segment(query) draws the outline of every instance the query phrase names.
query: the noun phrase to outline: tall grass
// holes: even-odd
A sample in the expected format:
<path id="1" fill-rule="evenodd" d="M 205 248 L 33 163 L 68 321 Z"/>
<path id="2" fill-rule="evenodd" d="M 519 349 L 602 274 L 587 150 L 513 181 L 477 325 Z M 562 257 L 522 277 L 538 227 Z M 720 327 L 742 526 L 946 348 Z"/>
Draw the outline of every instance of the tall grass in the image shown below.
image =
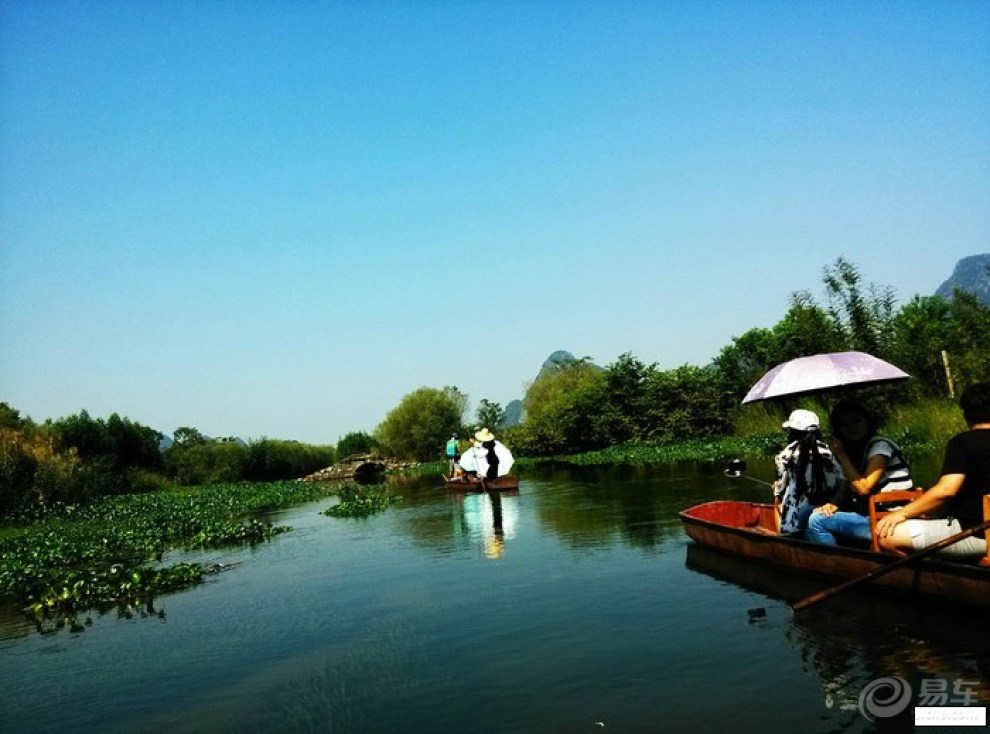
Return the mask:
<path id="1" fill-rule="evenodd" d="M 885 433 L 901 443 L 903 447 L 910 448 L 919 453 L 939 453 L 952 436 L 967 429 L 961 410 L 955 402 L 936 399 L 926 399 L 907 405 L 901 405 L 893 408 L 883 429 Z"/>

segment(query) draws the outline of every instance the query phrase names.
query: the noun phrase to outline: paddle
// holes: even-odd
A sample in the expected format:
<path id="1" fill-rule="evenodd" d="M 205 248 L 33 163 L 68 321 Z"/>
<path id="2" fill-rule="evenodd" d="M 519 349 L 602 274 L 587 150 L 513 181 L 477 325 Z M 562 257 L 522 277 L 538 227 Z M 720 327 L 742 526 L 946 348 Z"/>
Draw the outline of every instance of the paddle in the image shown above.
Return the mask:
<path id="1" fill-rule="evenodd" d="M 990 527 L 990 519 L 976 526 L 972 527 L 904 557 L 900 557 L 861 576 L 844 582 L 805 598 L 793 605 L 792 610 L 796 613 L 847 590 L 864 582 L 872 580 L 897 568 L 933 554 L 955 543 Z"/>

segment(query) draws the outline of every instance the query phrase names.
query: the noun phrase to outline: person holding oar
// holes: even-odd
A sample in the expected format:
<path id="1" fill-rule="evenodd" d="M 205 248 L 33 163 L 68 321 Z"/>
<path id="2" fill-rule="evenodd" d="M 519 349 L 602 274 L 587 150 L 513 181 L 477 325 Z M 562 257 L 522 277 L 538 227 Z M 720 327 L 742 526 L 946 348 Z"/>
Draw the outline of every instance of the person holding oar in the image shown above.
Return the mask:
<path id="1" fill-rule="evenodd" d="M 940 476 L 936 484 L 917 499 L 880 519 L 876 530 L 881 550 L 902 554 L 922 549 L 983 524 L 983 495 L 990 492 L 990 381 L 970 385 L 961 395 L 960 404 L 969 430 L 951 437 L 946 447 Z M 984 531 L 975 533 L 943 549 L 941 554 L 960 559 L 973 559 L 987 554 L 987 542 Z M 934 513 L 948 515 L 940 519 L 917 519 Z"/>

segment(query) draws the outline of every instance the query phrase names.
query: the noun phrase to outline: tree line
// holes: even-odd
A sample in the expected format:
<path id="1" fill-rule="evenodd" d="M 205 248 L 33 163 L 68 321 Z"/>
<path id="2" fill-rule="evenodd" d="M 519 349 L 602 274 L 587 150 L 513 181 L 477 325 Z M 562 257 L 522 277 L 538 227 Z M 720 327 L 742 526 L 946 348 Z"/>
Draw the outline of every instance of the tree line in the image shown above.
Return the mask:
<path id="1" fill-rule="evenodd" d="M 174 484 L 193 485 L 243 481 L 270 481 L 302 477 L 335 462 L 338 448 L 331 446 L 314 446 L 298 442 L 264 438 L 246 443 L 230 438 L 211 439 L 189 426 L 176 429 L 171 446 L 162 450 L 164 436 L 158 431 L 113 413 L 108 419 L 91 417 L 86 410 L 63 419 L 37 424 L 6 403 L 0 403 L 0 516 L 25 505 L 56 502 L 79 503 L 104 495 L 152 491 Z M 341 440 L 339 447 L 348 450 L 358 433 Z"/>
<path id="2" fill-rule="evenodd" d="M 152 490 L 171 483 L 190 485 L 237 481 L 266 481 L 302 477 L 348 456 L 370 453 L 420 461 L 438 460 L 451 433 L 464 437 L 483 426 L 499 430 L 501 439 L 518 455 L 536 457 L 597 450 L 627 443 L 663 443 L 746 434 L 776 428 L 787 404 L 742 408 L 741 399 L 765 372 L 783 361 L 816 353 L 851 350 L 864 351 L 894 363 L 915 378 L 881 390 L 883 410 L 928 399 L 946 400 L 952 387 L 958 393 L 968 384 L 986 379 L 990 357 L 990 308 L 970 293 L 957 290 L 951 299 L 918 295 L 898 308 L 891 288 L 865 282 L 857 266 L 842 258 L 822 270 L 826 302 L 820 305 L 808 291 L 795 292 L 782 319 L 770 328 L 753 328 L 733 339 L 709 364 L 664 370 L 626 353 L 602 369 L 586 357 L 560 363 L 526 386 L 522 424 L 501 429 L 505 412 L 499 404 L 483 398 L 470 420 L 467 396 L 456 387 L 422 387 L 405 396 L 371 434 L 358 431 L 347 434 L 333 447 L 264 438 L 253 442 L 208 438 L 190 426 L 175 429 L 172 446 L 161 451 L 163 434 L 115 414 L 104 420 L 81 413 L 39 425 L 0 402 L 0 513 L 32 501 L 82 501 L 97 495 Z"/>
<path id="3" fill-rule="evenodd" d="M 950 300 L 937 296 L 916 296 L 899 308 L 890 287 L 865 282 L 857 266 L 842 257 L 822 270 L 826 302 L 821 304 L 806 290 L 792 294 L 785 316 L 771 328 L 753 328 L 735 338 L 706 366 L 685 365 L 666 371 L 626 353 L 602 369 L 587 357 L 557 364 L 526 387 L 523 424 L 502 429 L 500 438 L 519 454 L 536 457 L 596 450 L 627 443 L 659 443 L 737 435 L 779 429 L 781 415 L 792 407 L 789 403 L 743 407 L 740 401 L 765 372 L 783 361 L 818 353 L 854 350 L 866 352 L 898 365 L 914 379 L 872 391 L 874 407 L 882 411 L 928 399 L 948 399 L 952 388 L 958 394 L 968 384 L 987 379 L 990 362 L 990 308 L 972 294 L 958 289 Z M 440 389 L 421 388 L 406 396 L 375 431 L 375 440 L 386 449 L 421 460 L 435 460 L 449 435 L 482 426 L 499 427 L 500 405 L 483 400 L 473 423 L 463 420 L 468 397 L 452 386 Z"/>

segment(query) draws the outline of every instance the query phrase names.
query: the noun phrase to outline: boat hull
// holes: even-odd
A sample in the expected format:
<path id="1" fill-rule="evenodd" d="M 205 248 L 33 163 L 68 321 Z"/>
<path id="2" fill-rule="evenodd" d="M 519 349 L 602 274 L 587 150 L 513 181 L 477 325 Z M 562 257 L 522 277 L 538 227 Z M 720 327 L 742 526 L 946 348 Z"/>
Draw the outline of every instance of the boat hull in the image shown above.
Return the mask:
<path id="1" fill-rule="evenodd" d="M 694 542 L 754 561 L 785 567 L 804 574 L 841 580 L 859 577 L 893 561 L 896 557 L 858 548 L 829 546 L 779 536 L 774 530 L 774 511 L 772 505 L 733 501 L 714 501 L 690 508 L 679 513 L 686 533 Z M 990 568 L 929 558 L 897 568 L 873 580 L 874 586 L 900 589 L 938 598 L 990 608 Z"/>

